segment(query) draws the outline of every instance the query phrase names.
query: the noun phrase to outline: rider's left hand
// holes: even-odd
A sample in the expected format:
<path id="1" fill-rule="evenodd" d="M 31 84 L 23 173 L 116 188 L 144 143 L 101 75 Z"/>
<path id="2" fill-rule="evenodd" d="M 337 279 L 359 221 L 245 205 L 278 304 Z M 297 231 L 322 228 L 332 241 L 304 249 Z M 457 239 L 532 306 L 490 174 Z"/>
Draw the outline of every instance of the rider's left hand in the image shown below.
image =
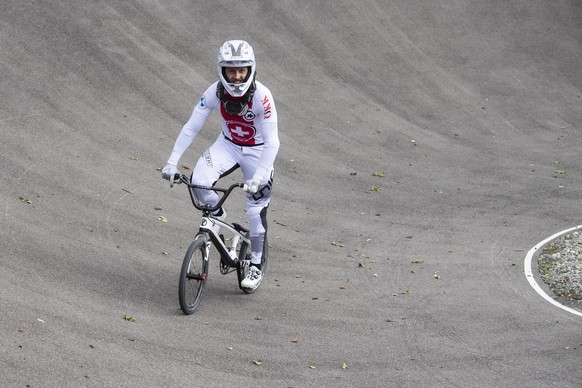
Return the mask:
<path id="1" fill-rule="evenodd" d="M 258 190 L 260 182 L 259 180 L 252 178 L 254 179 L 248 180 L 246 181 L 243 187 L 243 190 L 251 194 L 255 194 Z"/>

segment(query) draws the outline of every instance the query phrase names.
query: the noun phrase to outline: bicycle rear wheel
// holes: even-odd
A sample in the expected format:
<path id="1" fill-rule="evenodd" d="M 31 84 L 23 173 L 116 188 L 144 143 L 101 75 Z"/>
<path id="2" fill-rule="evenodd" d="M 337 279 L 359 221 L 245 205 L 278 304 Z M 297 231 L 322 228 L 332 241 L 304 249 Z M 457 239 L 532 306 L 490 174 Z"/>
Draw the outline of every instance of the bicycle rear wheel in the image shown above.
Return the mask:
<path id="1" fill-rule="evenodd" d="M 196 238 L 187 251 L 182 264 L 179 283 L 179 300 L 182 311 L 187 315 L 194 313 L 202 298 L 206 282 L 208 271 L 208 258 L 206 252 L 206 242 L 204 238 Z"/>

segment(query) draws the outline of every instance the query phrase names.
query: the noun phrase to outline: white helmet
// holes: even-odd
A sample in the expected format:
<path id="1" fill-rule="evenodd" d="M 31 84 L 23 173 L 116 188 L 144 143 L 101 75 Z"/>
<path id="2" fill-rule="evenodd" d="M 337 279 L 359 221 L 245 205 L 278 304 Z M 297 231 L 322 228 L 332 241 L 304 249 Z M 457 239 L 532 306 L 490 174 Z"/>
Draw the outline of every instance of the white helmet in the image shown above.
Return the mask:
<path id="1" fill-rule="evenodd" d="M 221 83 L 228 94 L 234 97 L 243 97 L 252 85 L 254 89 L 255 69 L 256 66 L 254 53 L 252 48 L 246 41 L 240 40 L 231 40 L 225 42 L 220 48 L 218 53 L 217 68 Z M 224 67 L 249 67 L 249 73 L 243 83 L 230 83 L 226 77 L 224 71 Z"/>

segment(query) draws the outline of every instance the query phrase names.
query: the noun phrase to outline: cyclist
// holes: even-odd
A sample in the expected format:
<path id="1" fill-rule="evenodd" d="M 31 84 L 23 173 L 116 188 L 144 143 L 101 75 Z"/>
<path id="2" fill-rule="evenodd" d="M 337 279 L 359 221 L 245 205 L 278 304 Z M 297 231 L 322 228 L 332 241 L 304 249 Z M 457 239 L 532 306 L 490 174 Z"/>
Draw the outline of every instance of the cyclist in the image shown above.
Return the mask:
<path id="1" fill-rule="evenodd" d="M 278 134 L 277 115 L 271 91 L 256 79 L 256 64 L 253 49 L 245 40 L 229 40 L 220 47 L 218 54 L 217 68 L 219 80 L 210 85 L 196 105 L 190 118 L 179 133 L 170 156 L 162 172 L 162 178 L 169 180 L 172 187 L 174 175 L 178 172 L 177 165 L 182 155 L 191 144 L 213 110 L 219 111 L 221 118 L 222 130 L 215 142 L 200 156 L 193 171 L 191 182 L 196 185 L 213 186 L 217 180 L 229 174 L 240 167 L 245 178 L 246 210 L 250 225 L 250 235 L 252 255 L 251 263 L 247 277 L 242 281 L 241 286 L 253 290 L 259 286 L 262 280 L 261 263 L 267 226 L 266 215 L 273 187 L 274 164 L 280 145 Z M 208 190 L 198 190 L 197 195 L 204 203 L 215 205 L 218 200 L 217 194 Z M 221 208 L 213 214 L 222 220 L 227 216 L 225 210 Z"/>

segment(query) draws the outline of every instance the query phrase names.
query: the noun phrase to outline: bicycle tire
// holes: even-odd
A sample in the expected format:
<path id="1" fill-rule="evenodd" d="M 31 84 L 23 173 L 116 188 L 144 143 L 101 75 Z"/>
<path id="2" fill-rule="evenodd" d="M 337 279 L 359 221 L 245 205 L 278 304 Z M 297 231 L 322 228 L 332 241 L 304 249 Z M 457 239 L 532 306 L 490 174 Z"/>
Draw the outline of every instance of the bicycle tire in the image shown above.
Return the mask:
<path id="1" fill-rule="evenodd" d="M 250 262 L 251 254 L 251 250 L 249 244 L 245 243 L 242 243 L 239 252 L 239 260 L 237 264 L 237 274 L 239 286 L 244 293 L 249 294 L 253 293 L 259 289 L 260 285 L 256 288 L 252 290 L 241 286 L 241 282 L 247 275 Z M 264 280 L 267 273 L 268 255 L 268 242 L 267 235 L 265 235 L 264 242 L 263 253 L 261 261 L 261 270 L 263 277 L 261 284 Z"/>
<path id="2" fill-rule="evenodd" d="M 267 273 L 268 256 L 269 254 L 269 248 L 267 234 L 265 234 L 263 252 L 261 263 L 261 269 L 263 276 L 263 280 L 266 275 Z"/>
<path id="3" fill-rule="evenodd" d="M 179 298 L 180 306 L 185 315 L 189 315 L 194 313 L 201 301 L 205 288 L 208 271 L 208 259 L 206 251 L 206 239 L 197 237 L 189 247 L 184 257 L 181 269 L 179 283 Z"/>

